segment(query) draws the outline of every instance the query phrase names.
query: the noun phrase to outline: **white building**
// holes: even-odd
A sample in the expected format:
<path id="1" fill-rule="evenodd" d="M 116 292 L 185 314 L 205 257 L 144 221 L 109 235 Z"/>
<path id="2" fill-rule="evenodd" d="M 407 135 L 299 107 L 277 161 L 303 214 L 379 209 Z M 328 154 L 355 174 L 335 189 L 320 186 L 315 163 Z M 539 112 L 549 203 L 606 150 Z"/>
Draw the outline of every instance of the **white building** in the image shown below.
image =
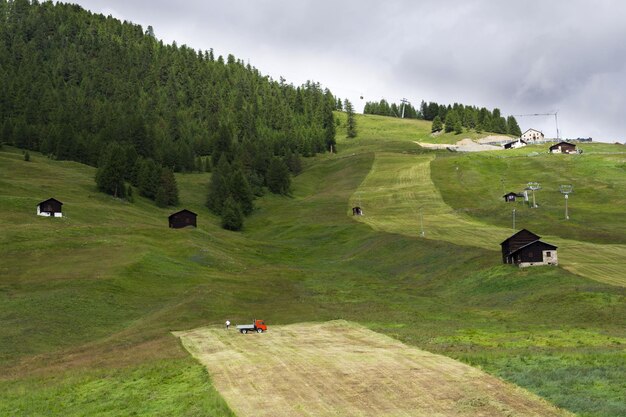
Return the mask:
<path id="1" fill-rule="evenodd" d="M 545 138 L 544 134 L 540 131 L 531 128 L 526 131 L 522 134 L 521 139 L 527 142 L 541 142 L 545 140 Z"/>

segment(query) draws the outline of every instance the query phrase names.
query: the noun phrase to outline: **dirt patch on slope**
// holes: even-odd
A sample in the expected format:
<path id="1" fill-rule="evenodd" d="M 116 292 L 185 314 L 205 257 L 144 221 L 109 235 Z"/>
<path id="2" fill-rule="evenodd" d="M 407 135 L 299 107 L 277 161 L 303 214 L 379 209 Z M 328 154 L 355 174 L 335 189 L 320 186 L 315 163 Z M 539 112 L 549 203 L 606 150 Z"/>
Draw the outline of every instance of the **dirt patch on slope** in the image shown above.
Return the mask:
<path id="1" fill-rule="evenodd" d="M 216 387 L 232 409 L 240 416 L 506 416 L 555 416 L 568 415 L 529 393 L 476 369 L 451 359 L 407 346 L 396 340 L 369 330 L 359 325 L 342 321 L 324 323 L 308 323 L 284 326 L 272 326 L 268 333 L 243 335 L 231 330 L 204 328 L 175 333 L 189 352 L 207 367 Z"/>

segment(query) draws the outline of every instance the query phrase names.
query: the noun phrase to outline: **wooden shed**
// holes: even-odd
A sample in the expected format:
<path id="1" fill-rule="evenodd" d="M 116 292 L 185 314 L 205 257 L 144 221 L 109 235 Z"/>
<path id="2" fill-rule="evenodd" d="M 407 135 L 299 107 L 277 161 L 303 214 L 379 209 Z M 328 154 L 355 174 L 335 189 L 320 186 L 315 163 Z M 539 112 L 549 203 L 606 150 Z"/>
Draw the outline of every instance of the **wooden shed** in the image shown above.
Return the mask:
<path id="1" fill-rule="evenodd" d="M 505 202 L 515 202 L 517 197 L 518 197 L 518 194 L 513 192 L 509 192 L 503 196 Z"/>
<path id="2" fill-rule="evenodd" d="M 515 264 L 521 267 L 541 265 L 558 265 L 557 247 L 541 241 L 539 236 L 525 229 L 523 229 L 501 243 L 503 263 L 510 264 Z"/>
<path id="3" fill-rule="evenodd" d="M 197 227 L 197 214 L 187 209 L 184 209 L 180 211 L 172 214 L 168 217 L 169 221 L 169 228 L 183 228 L 189 226 Z"/>
<path id="4" fill-rule="evenodd" d="M 567 142 L 559 142 L 549 148 L 550 153 L 558 153 L 573 154 L 577 153 L 577 149 L 575 144 Z"/>
<path id="5" fill-rule="evenodd" d="M 62 207 L 63 203 L 58 200 L 54 198 L 50 198 L 41 202 L 37 206 L 37 215 L 41 216 L 50 217 L 63 217 L 62 212 Z"/>

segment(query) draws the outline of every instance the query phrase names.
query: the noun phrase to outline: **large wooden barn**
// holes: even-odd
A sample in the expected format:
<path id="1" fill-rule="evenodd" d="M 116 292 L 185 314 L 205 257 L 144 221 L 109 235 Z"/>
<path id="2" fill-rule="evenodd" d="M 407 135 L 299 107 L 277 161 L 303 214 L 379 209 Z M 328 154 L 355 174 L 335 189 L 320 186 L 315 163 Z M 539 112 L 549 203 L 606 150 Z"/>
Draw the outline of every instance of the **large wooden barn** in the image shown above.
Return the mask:
<path id="1" fill-rule="evenodd" d="M 169 228 L 183 228 L 189 226 L 197 227 L 197 214 L 187 209 L 184 209 L 180 211 L 172 214 L 168 217 L 169 223 Z"/>
<path id="2" fill-rule="evenodd" d="M 521 267 L 544 265 L 558 265 L 557 247 L 541 241 L 539 236 L 531 232 L 526 229 L 522 229 L 501 243 L 503 264 L 515 264 Z"/>
<path id="3" fill-rule="evenodd" d="M 37 206 L 37 215 L 41 216 L 50 217 L 63 217 L 62 212 L 62 207 L 63 203 L 58 200 L 54 198 L 50 198 L 41 202 Z"/>
<path id="4" fill-rule="evenodd" d="M 549 148 L 550 153 L 557 153 L 574 154 L 578 152 L 575 144 L 566 142 L 561 142 L 554 145 Z"/>

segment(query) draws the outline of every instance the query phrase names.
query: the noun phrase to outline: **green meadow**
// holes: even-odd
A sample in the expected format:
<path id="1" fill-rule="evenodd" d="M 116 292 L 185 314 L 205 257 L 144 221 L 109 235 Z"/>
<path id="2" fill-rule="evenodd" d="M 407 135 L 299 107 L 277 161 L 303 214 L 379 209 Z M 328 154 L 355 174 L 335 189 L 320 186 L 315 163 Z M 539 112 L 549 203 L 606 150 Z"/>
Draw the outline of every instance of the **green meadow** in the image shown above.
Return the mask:
<path id="1" fill-rule="evenodd" d="M 181 206 L 162 210 L 138 196 L 133 204 L 96 192 L 93 167 L 51 160 L 34 152 L 27 163 L 18 150 L 6 146 L 0 150 L 0 401 L 0 415 L 108 415 L 113 416 L 232 415 L 202 366 L 189 357 L 171 331 L 263 318 L 271 325 L 346 319 L 420 348 L 461 360 L 542 396 L 554 404 L 585 417 L 626 415 L 623 394 L 626 388 L 626 309 L 622 251 L 626 241 L 619 211 L 624 202 L 626 156 L 617 145 L 586 145 L 584 154 L 570 157 L 546 155 L 543 148 L 464 155 L 423 150 L 414 141 L 432 141 L 430 123 L 360 115 L 357 139 L 345 139 L 338 128 L 338 153 L 305 159 L 303 173 L 294 178 L 291 197 L 267 195 L 256 201 L 256 209 L 240 233 L 222 230 L 217 219 L 203 206 L 210 174 L 177 174 Z M 561 266 L 520 269 L 500 263 L 499 242 L 511 234 L 510 209 L 501 199 L 503 178 L 506 192 L 520 190 L 528 180 L 542 182 L 543 189 L 537 193 L 538 210 L 516 203 L 519 225 L 558 243 Z M 198 229 L 171 230 L 167 226 L 167 215 L 184 207 L 198 213 Z M 64 202 L 64 218 L 54 219 L 35 216 L 36 203 L 52 196 Z M 553 187 L 564 181 L 574 184 L 569 222 L 563 219 L 563 198 Z M 356 219 L 349 208 L 360 203 L 365 215 Z M 586 256 L 577 260 L 568 251 L 568 242 Z"/>

